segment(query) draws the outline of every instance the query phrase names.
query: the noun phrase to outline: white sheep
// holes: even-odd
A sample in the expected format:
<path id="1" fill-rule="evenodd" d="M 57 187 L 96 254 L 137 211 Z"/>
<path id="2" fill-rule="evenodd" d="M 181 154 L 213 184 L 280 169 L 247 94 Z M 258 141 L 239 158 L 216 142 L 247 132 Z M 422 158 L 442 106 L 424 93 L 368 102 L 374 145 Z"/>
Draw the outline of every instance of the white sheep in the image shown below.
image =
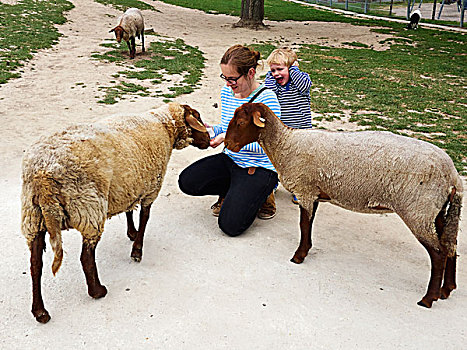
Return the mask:
<path id="1" fill-rule="evenodd" d="M 416 30 L 418 27 L 419 22 L 422 16 L 420 9 L 417 9 L 411 13 L 410 17 L 410 21 L 406 28 L 409 29 Z"/>
<path id="2" fill-rule="evenodd" d="M 135 58 L 136 51 L 135 38 L 136 37 L 139 39 L 141 35 L 142 47 L 142 52 L 145 52 L 144 39 L 144 22 L 142 14 L 140 10 L 136 8 L 128 8 L 125 12 L 119 19 L 119 24 L 108 32 L 114 32 L 117 42 L 120 43 L 122 39 L 126 42 L 128 46 L 131 59 Z"/>
<path id="3" fill-rule="evenodd" d="M 294 129 L 285 126 L 265 104 L 251 103 L 238 108 L 228 127 L 225 142 L 227 148 L 236 152 L 250 142 L 258 141 L 265 151 L 278 172 L 281 183 L 288 190 L 296 195 L 300 204 L 300 219 L 301 241 L 291 261 L 301 264 L 312 246 L 311 237 L 311 227 L 319 201 L 326 201 L 350 210 L 365 213 L 375 213 L 396 212 L 428 252 L 433 267 L 427 293 L 418 304 L 429 308 L 435 300 L 447 298 L 455 287 L 457 235 L 463 194 L 462 182 L 451 159 L 444 151 L 430 143 L 381 131 L 340 132 Z"/>
<path id="4" fill-rule="evenodd" d="M 128 222 L 128 235 L 134 242 L 130 256 L 136 261 L 141 261 L 144 233 L 151 205 L 158 195 L 173 148 L 181 149 L 191 144 L 205 150 L 209 145 L 209 136 L 196 110 L 184 105 L 169 103 L 140 116 L 113 116 L 89 125 L 77 125 L 38 140 L 24 155 L 22 169 L 22 232 L 26 239 L 31 252 L 31 272 L 33 288 L 32 312 L 38 322 L 45 323 L 51 318 L 44 306 L 41 294 L 42 252 L 45 248 L 45 235 L 48 231 L 54 256 L 52 271 L 54 275 L 60 267 L 63 256 L 61 230 L 73 228 L 79 231 L 83 238 L 81 261 L 90 296 L 97 298 L 104 297 L 108 291 L 99 281 L 95 260 L 95 248 L 101 237 L 106 219 L 126 211 Z M 139 230 L 135 229 L 131 213 L 139 204 L 141 208 Z"/>

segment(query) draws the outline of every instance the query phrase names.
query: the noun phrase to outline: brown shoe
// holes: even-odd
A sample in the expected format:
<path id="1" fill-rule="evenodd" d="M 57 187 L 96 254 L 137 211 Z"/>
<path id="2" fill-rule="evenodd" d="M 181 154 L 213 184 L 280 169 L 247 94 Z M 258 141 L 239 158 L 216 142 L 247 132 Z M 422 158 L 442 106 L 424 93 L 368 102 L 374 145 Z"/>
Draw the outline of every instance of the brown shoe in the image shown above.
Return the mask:
<path id="1" fill-rule="evenodd" d="M 264 220 L 272 219 L 276 214 L 276 209 L 274 193 L 273 191 L 268 197 L 259 210 L 257 214 L 257 218 Z"/>
<path id="2" fill-rule="evenodd" d="M 212 215 L 218 217 L 223 203 L 224 199 L 223 197 L 219 197 L 217 202 L 212 205 L 211 207 L 212 211 Z"/>

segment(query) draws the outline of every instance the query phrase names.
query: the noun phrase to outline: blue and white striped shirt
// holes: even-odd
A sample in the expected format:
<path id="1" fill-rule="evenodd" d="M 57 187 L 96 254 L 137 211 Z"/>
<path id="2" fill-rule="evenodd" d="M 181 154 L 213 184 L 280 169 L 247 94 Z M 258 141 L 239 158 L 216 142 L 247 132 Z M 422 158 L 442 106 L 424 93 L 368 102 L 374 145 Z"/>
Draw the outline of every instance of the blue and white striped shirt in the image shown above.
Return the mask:
<path id="1" fill-rule="evenodd" d="M 295 66 L 291 66 L 289 69 L 289 80 L 286 85 L 282 86 L 278 84 L 270 72 L 267 73 L 265 80 L 265 86 L 272 90 L 276 93 L 278 99 L 281 107 L 281 119 L 283 123 L 290 127 L 294 128 L 307 129 L 312 127 L 311 106 L 311 102 L 310 89 L 312 82 L 308 74 L 299 70 L 299 68 Z"/>
<path id="2" fill-rule="evenodd" d="M 256 141 L 245 146 L 237 153 L 231 151 L 225 148 L 223 152 L 227 155 L 239 166 L 243 168 L 252 167 L 262 167 L 271 170 L 276 171 L 266 154 L 259 144 Z M 221 123 L 212 127 L 216 136 L 227 131 L 230 120 L 233 118 L 235 110 L 242 105 L 250 100 L 258 90 L 265 86 L 261 85 L 246 98 L 236 98 L 231 88 L 226 85 L 224 85 L 221 90 Z M 253 102 L 263 103 L 266 105 L 280 118 L 281 114 L 281 110 L 279 102 L 276 95 L 273 91 L 267 89 L 259 95 L 256 98 Z"/>

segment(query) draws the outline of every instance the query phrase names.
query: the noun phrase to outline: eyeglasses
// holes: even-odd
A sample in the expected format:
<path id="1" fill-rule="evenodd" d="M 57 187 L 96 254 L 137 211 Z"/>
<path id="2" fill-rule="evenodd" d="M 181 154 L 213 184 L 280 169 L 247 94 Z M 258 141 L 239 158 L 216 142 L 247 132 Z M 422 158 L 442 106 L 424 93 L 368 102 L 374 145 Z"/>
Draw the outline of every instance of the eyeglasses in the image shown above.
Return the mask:
<path id="1" fill-rule="evenodd" d="M 243 75 L 241 75 L 236 78 L 231 77 L 227 77 L 222 74 L 220 74 L 220 78 L 221 78 L 231 84 L 236 84 L 237 82 Z"/>

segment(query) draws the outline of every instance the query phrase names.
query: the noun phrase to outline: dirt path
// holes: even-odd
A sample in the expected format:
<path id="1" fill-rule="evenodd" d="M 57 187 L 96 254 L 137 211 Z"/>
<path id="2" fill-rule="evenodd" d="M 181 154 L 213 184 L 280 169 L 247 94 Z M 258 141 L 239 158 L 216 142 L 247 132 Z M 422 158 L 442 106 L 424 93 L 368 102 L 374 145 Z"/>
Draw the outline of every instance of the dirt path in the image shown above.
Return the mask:
<path id="1" fill-rule="evenodd" d="M 121 215 L 109 221 L 96 254 L 101 280 L 110 291 L 106 298 L 96 301 L 87 296 L 79 259 L 81 243 L 79 234 L 73 230 L 63 234 L 65 253 L 62 269 L 54 279 L 50 273 L 51 251 L 45 253 L 43 280 L 44 301 L 53 319 L 45 326 L 37 324 L 30 313 L 31 291 L 29 272 L 29 253 L 20 231 L 20 166 L 23 150 L 37 138 L 76 122 L 88 122 L 116 112 L 138 112 L 163 103 L 159 98 L 132 97 L 113 105 L 98 105 L 99 86 L 108 85 L 118 67 L 90 59 L 91 53 L 105 50 L 98 45 L 111 36 L 108 32 L 115 24 L 119 12 L 90 0 L 72 0 L 76 7 L 67 14 L 69 21 L 58 28 L 64 35 L 56 46 L 38 53 L 25 67 L 22 77 L 0 87 L 0 140 L 0 211 L 5 221 L 0 236 L 4 246 L 0 270 L 0 346 L 5 349 L 41 348 L 46 349 L 118 349 L 130 347 L 156 349 L 437 349 L 441 341 L 446 349 L 459 349 L 466 345 L 467 273 L 465 240 L 460 233 L 458 276 L 459 288 L 448 301 L 438 301 L 430 311 L 415 305 L 426 289 L 430 269 L 425 251 L 396 216 L 355 214 L 326 204 L 320 205 L 314 229 L 314 248 L 304 264 L 298 266 L 288 262 L 298 244 L 298 209 L 290 202 L 290 195 L 280 186 L 277 195 L 278 215 L 271 221 L 257 221 L 245 235 L 234 239 L 222 235 L 209 209 L 215 197 L 194 198 L 181 195 L 177 185 L 178 174 L 187 164 L 218 150 L 201 151 L 191 148 L 174 152 L 161 193 L 153 206 L 145 240 L 144 257 L 140 264 L 132 263 L 129 257 L 131 246 L 125 234 L 125 219 Z M 206 69 L 201 88 L 191 94 L 177 98 L 177 102 L 188 103 L 200 111 L 207 122 L 217 122 L 220 112 L 212 105 L 218 102 L 221 84 L 218 63 L 223 52 L 232 44 L 271 41 L 279 46 L 303 43 L 323 43 L 338 46 L 345 42 L 358 41 L 382 50 L 378 43 L 387 37 L 372 32 L 366 27 L 335 23 L 305 22 L 268 23 L 270 30 L 256 31 L 230 28 L 237 18 L 221 15 L 208 15 L 202 12 L 150 1 L 160 12 L 143 11 L 147 27 L 162 35 L 182 38 L 188 45 L 197 46 L 206 56 Z"/>

